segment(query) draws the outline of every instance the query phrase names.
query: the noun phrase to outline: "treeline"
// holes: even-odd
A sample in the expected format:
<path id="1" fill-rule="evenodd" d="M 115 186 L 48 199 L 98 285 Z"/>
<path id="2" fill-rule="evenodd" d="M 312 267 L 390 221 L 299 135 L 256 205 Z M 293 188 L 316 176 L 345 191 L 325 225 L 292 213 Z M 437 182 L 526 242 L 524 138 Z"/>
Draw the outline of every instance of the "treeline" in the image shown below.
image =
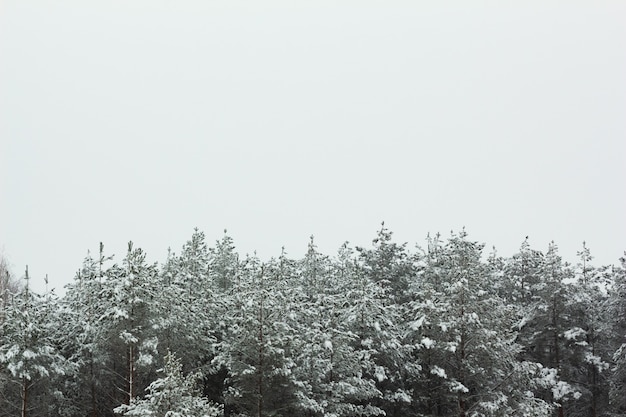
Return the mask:
<path id="1" fill-rule="evenodd" d="M 178 416 L 379 416 L 406 417 L 429 416 L 626 416 L 626 258 L 618 266 L 594 267 L 589 249 L 583 245 L 574 266 L 562 260 L 554 243 L 544 252 L 531 248 L 526 239 L 516 254 L 507 258 L 485 252 L 482 244 L 470 240 L 465 232 L 427 238 L 424 247 L 413 250 L 392 241 L 392 233 L 383 226 L 369 248 L 353 248 L 346 243 L 332 257 L 319 252 L 312 237 L 303 259 L 292 259 L 285 253 L 264 262 L 254 255 L 240 257 L 227 233 L 210 248 L 203 233 L 196 230 L 179 254 L 171 253 L 162 265 L 146 263 L 144 252 L 130 243 L 124 259 L 117 264 L 100 246 L 97 256 L 88 255 L 63 297 L 31 292 L 27 283 L 19 288 L 5 286 L 0 305 L 0 416 L 165 416 L 168 410 Z"/>

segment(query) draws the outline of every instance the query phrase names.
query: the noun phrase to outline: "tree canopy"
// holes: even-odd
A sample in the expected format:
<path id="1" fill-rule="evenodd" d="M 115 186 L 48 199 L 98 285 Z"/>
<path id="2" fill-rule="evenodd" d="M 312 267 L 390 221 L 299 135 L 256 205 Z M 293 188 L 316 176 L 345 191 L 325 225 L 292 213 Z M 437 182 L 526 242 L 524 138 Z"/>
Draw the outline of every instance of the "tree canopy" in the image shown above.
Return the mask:
<path id="1" fill-rule="evenodd" d="M 22 285 L 11 276 L 3 263 L 0 279 L 0 416 L 61 416 L 262 417 L 269 416 L 336 417 L 367 416 L 414 417 L 437 416 L 626 416 L 626 256 L 615 266 L 593 266 L 591 250 L 583 243 L 575 265 L 563 260 L 554 241 L 543 251 L 532 248 L 527 238 L 510 258 L 485 252 L 483 244 L 473 241 L 464 230 L 446 237 L 428 236 L 424 246 L 413 249 L 393 241 L 393 233 L 383 225 L 368 248 L 342 245 L 335 254 L 321 254 L 312 236 L 303 259 L 291 259 L 285 251 L 265 261 L 254 255 L 241 256 L 227 232 L 211 246 L 197 228 L 178 254 L 170 250 L 162 264 L 147 264 L 144 252 L 131 242 L 119 264 L 100 246 L 96 258 L 89 253 L 62 297 L 32 292 L 27 271 Z"/>

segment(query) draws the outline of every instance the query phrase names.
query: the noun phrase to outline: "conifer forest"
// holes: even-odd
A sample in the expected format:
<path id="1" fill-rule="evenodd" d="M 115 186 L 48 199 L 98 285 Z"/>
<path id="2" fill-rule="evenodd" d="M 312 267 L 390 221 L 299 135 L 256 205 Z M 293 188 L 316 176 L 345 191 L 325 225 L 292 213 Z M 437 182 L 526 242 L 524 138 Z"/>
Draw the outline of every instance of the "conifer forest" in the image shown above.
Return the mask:
<path id="1" fill-rule="evenodd" d="M 27 268 L 18 274 L 2 267 L 0 309 L 0 417 L 107 417 L 111 416 L 200 417 L 348 417 L 365 416 L 412 417 L 545 416 L 572 417 L 626 416 L 626 257 L 609 266 L 594 265 L 592 253 L 585 243 L 566 263 L 554 242 L 540 251 L 524 239 L 516 253 L 507 258 L 473 240 L 465 231 L 427 237 L 417 248 L 395 242 L 392 233 L 383 224 L 368 247 L 353 247 L 346 242 L 335 254 L 322 254 L 311 237 L 305 256 L 295 260 L 284 251 L 269 259 L 240 254 L 228 233 L 212 244 L 197 228 L 179 251 L 171 251 L 162 263 L 148 264 L 145 252 L 131 242 L 125 254 L 109 254 L 102 243 L 76 264 L 76 276 L 62 294 L 33 292 Z"/>

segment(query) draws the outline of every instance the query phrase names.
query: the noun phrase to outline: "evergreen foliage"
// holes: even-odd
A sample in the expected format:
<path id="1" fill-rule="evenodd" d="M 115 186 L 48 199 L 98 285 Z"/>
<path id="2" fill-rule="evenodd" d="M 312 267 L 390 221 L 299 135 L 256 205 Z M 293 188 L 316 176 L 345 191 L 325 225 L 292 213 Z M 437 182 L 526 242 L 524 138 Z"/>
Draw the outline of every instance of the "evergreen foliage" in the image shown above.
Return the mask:
<path id="1" fill-rule="evenodd" d="M 181 361 L 169 352 L 165 357 L 164 368 L 160 370 L 164 375 L 151 383 L 147 389 L 148 393 L 141 399 L 133 399 L 129 405 L 122 405 L 114 409 L 116 413 L 129 417 L 143 417 L 147 416 L 158 417 L 219 417 L 223 415 L 223 407 L 213 404 L 206 399 L 198 395 L 196 384 L 199 374 L 183 375 Z"/>
<path id="2" fill-rule="evenodd" d="M 575 417 L 626 416 L 626 256 L 619 266 L 594 266 L 590 249 L 584 243 L 575 266 L 563 261 L 554 242 L 544 252 L 532 248 L 527 238 L 514 256 L 485 255 L 483 244 L 470 240 L 466 232 L 429 236 L 424 247 L 413 251 L 393 241 L 393 234 L 383 225 L 368 248 L 342 245 L 334 255 L 320 253 L 312 236 L 303 259 L 291 259 L 283 249 L 278 257 L 263 261 L 255 255 L 239 257 L 233 239 L 226 234 L 210 248 L 203 233 L 196 229 L 178 254 L 170 251 L 163 265 L 147 264 L 145 253 L 131 243 L 120 265 L 100 247 L 98 257 L 87 256 L 63 297 L 34 294 L 27 284 L 18 286 L 5 267 L 0 268 L 0 416 L 81 416 L 244 417 L 327 417 L 382 416 L 397 417 L 562 416 Z"/>

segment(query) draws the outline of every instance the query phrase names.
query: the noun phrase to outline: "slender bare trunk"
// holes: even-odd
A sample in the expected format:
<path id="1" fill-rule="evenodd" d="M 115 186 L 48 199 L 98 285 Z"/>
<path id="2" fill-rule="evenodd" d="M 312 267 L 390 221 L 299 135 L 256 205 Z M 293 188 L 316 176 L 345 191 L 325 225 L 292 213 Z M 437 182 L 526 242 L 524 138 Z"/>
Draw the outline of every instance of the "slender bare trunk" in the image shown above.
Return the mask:
<path id="1" fill-rule="evenodd" d="M 258 361 L 259 365 L 258 380 L 258 417 L 262 417 L 263 411 L 263 345 L 264 341 L 263 324 L 264 315 L 263 306 L 264 293 L 263 282 L 263 272 L 262 270 L 261 280 L 260 297 L 259 320 L 259 332 L 258 339 L 259 343 L 258 352 Z"/>
<path id="2" fill-rule="evenodd" d="M 596 366 L 592 364 L 591 367 L 591 391 L 592 395 L 591 402 L 591 417 L 597 417 L 597 396 L 598 392 L 597 385 L 597 370 Z M 595 337 L 593 325 L 592 323 L 592 327 L 588 333 L 588 342 L 591 346 L 592 350 L 592 356 L 596 356 L 594 339 Z M 594 318 L 592 317 L 591 321 L 594 322 Z"/>
<path id="3" fill-rule="evenodd" d="M 22 385 L 22 398 L 21 413 L 21 417 L 27 417 L 28 406 L 29 392 L 29 380 L 24 377 L 23 376 Z"/>
<path id="4" fill-rule="evenodd" d="M 460 359 L 460 380 L 461 384 L 465 385 L 464 376 L 464 371 L 463 366 L 464 368 L 465 352 L 465 336 L 463 328 L 462 330 L 461 335 L 461 339 L 460 346 L 461 344 Z M 461 417 L 466 417 L 466 404 L 463 392 L 460 390 L 458 395 L 459 415 Z"/>
<path id="5" fill-rule="evenodd" d="M 560 356 L 558 339 L 557 316 L 557 299 L 556 294 L 553 298 L 553 306 L 552 317 L 553 333 L 554 355 L 554 359 L 555 367 L 560 373 Z M 564 413 L 563 404 L 561 400 L 557 401 L 558 407 L 558 417 L 564 417 Z"/>
<path id="6" fill-rule="evenodd" d="M 96 394 L 95 379 L 94 370 L 93 355 L 90 351 L 89 355 L 90 373 L 91 397 L 92 417 L 98 417 L 97 407 Z"/>
<path id="7" fill-rule="evenodd" d="M 461 305 L 460 316 L 461 321 L 460 350 L 459 373 L 459 382 L 465 386 L 464 373 L 464 363 L 466 355 L 465 348 L 466 348 L 465 325 L 464 311 L 465 303 L 464 291 L 462 288 L 461 293 L 461 297 L 460 301 Z M 466 404 L 463 391 L 459 391 L 458 395 L 459 417 L 466 417 Z"/>
<path id="8" fill-rule="evenodd" d="M 128 381 L 129 385 L 128 394 L 129 396 L 128 401 L 129 405 L 135 396 L 134 386 L 135 384 L 135 352 L 134 345 L 131 344 L 129 347 L 128 360 L 129 379 Z"/>

